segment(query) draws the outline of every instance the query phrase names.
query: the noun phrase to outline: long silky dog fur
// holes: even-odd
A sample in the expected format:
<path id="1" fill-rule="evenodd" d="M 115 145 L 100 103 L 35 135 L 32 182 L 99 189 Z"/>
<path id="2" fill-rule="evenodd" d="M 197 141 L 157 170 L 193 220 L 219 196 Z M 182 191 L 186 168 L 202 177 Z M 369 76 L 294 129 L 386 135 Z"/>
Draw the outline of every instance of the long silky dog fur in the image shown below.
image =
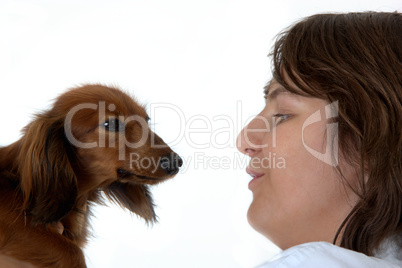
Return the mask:
<path id="1" fill-rule="evenodd" d="M 22 137 L 14 143 L 0 149 L 0 253 L 42 267 L 82 268 L 86 266 L 82 248 L 87 241 L 89 234 L 89 219 L 92 205 L 104 203 L 104 196 L 141 217 L 148 223 L 155 222 L 156 216 L 149 186 L 172 177 L 177 173 L 182 161 L 147 125 L 148 117 L 143 106 L 127 94 L 116 88 L 99 85 L 85 85 L 67 91 L 56 99 L 52 108 L 36 116 L 33 121 L 24 128 Z M 130 154 L 134 154 L 142 159 L 149 158 L 156 166 L 143 167 L 130 163 Z M 62 234 L 58 233 L 56 225 L 62 223 L 64 230 Z M 141 146 L 133 146 L 145 135 L 145 139 Z M 82 149 L 79 145 L 96 144 L 98 145 Z M 103 106 L 104 115 L 100 112 Z"/>

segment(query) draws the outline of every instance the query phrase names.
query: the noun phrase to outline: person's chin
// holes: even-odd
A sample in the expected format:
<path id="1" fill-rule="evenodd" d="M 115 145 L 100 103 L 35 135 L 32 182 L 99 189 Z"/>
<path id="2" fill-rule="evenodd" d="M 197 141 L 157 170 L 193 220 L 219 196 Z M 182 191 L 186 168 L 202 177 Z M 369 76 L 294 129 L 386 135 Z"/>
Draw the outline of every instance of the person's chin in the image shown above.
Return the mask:
<path id="1" fill-rule="evenodd" d="M 261 226 L 262 225 L 261 220 L 261 214 L 262 212 L 259 213 L 258 210 L 258 204 L 256 204 L 255 199 L 251 202 L 251 203 L 247 212 L 247 219 L 249 224 L 252 228 L 258 232 L 260 232 Z"/>

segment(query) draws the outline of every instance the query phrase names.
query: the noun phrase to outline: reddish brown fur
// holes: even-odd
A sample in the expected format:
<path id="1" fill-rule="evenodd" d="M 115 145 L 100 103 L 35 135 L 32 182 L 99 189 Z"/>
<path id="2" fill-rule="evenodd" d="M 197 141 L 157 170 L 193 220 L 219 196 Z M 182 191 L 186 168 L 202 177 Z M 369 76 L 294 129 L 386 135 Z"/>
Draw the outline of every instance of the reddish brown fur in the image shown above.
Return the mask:
<path id="1" fill-rule="evenodd" d="M 130 116 L 137 116 L 145 122 L 147 115 L 143 107 L 120 90 L 99 85 L 88 85 L 66 92 L 57 99 L 52 109 L 39 115 L 25 128 L 23 138 L 6 147 L 0 148 L 0 253 L 31 263 L 39 267 L 86 267 L 84 257 L 81 250 L 88 237 L 88 220 L 91 205 L 102 203 L 101 191 L 112 201 L 144 218 L 148 222 L 153 222 L 156 218 L 150 193 L 146 185 L 155 184 L 176 174 L 182 160 L 156 135 L 141 121 L 128 121 L 123 131 L 108 131 L 102 124 L 108 118 L 120 118 L 124 120 Z M 141 158 L 158 159 L 169 156 L 174 158 L 174 171 L 168 172 L 158 164 L 145 168 L 130 164 L 130 153 L 137 153 Z M 80 148 L 71 144 L 65 133 L 69 130 L 64 127 L 71 128 L 72 136 L 78 141 L 87 143 L 98 142 L 100 136 L 105 137 L 105 146 L 97 146 L 93 148 Z M 97 104 L 98 109 L 86 108 L 75 113 L 70 124 L 65 125 L 65 119 L 72 108 L 85 103 Z M 139 141 L 145 132 L 147 136 L 145 143 L 136 149 L 129 145 Z M 54 226 L 60 220 L 65 229 L 62 235 L 56 232 Z M 99 118 L 99 111 L 103 102 L 106 108 L 106 118 Z M 122 137 L 126 137 L 127 143 L 122 142 Z M 116 109 L 108 109 L 112 103 Z"/>

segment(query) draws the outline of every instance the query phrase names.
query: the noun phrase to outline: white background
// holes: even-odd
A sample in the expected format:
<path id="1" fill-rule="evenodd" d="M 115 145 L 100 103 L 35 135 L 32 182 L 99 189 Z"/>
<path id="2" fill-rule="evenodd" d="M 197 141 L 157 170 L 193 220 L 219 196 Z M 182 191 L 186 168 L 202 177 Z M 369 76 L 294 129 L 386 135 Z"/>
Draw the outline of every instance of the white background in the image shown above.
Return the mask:
<path id="1" fill-rule="evenodd" d="M 245 172 L 246 162 L 235 164 L 233 158 L 242 159 L 234 147 L 237 134 L 249 118 L 264 107 L 262 88 L 270 78 L 270 61 L 267 56 L 277 33 L 302 17 L 320 12 L 363 11 L 402 11 L 400 0 L 354 1 L 298 1 L 214 0 L 192 1 L 187 0 L 109 1 L 44 1 L 0 1 L 0 147 L 18 140 L 21 128 L 29 122 L 33 114 L 49 107 L 51 100 L 68 88 L 85 83 L 100 83 L 117 85 L 133 94 L 150 108 L 161 103 L 174 104 L 185 116 L 185 122 L 180 119 L 176 111 L 161 108 L 150 111 L 154 130 L 185 159 L 184 169 L 176 178 L 153 188 L 159 222 L 151 228 L 146 226 L 143 221 L 114 206 L 96 208 L 93 220 L 93 236 L 85 250 L 89 267 L 131 267 L 253 267 L 276 253 L 278 249 L 248 226 L 245 213 L 252 198 L 247 186 L 250 179 Z M 209 133 L 190 134 L 191 128 L 206 128 L 205 119 L 211 123 Z M 231 118 L 233 122 L 230 132 L 228 123 L 216 118 L 219 114 Z M 219 160 L 224 158 L 233 160 L 228 166 L 219 165 Z M 212 144 L 206 148 L 196 148 L 195 143 Z M 211 133 L 223 128 L 228 131 L 215 136 Z"/>

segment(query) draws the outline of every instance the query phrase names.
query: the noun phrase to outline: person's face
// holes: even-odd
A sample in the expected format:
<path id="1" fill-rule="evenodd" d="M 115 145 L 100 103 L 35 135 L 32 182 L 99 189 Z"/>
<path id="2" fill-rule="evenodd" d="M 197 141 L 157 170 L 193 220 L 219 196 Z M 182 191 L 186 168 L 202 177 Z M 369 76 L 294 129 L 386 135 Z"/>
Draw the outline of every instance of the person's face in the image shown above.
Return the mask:
<path id="1" fill-rule="evenodd" d="M 248 221 L 252 227 L 283 249 L 302 243 L 316 241 L 323 241 L 332 242 L 336 233 L 342 222 L 355 204 L 357 199 L 355 194 L 349 188 L 336 170 L 337 159 L 327 156 L 333 154 L 331 141 L 336 140 L 337 126 L 335 122 L 326 119 L 337 114 L 331 114 L 329 107 L 325 108 L 329 103 L 317 98 L 311 98 L 293 94 L 285 90 L 280 84 L 273 80 L 269 87 L 269 92 L 266 96 L 266 107 L 239 134 L 237 143 L 239 151 L 252 157 L 246 172 L 255 178 L 248 185 L 253 194 L 253 200 L 248 211 Z M 356 174 L 351 166 L 342 163 L 341 155 L 339 155 L 341 169 L 348 183 L 355 185 Z"/>

